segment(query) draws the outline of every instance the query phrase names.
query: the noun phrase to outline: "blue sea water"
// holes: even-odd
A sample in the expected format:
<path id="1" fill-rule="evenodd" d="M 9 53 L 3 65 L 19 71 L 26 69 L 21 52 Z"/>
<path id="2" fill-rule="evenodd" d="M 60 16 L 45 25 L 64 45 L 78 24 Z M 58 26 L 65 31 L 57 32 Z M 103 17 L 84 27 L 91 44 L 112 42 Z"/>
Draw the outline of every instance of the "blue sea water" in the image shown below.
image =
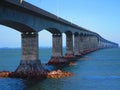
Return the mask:
<path id="1" fill-rule="evenodd" d="M 66 71 L 70 72 L 74 74 L 73 76 L 57 79 L 46 79 L 41 81 L 25 80 L 21 79 L 5 78 L 0 78 L 0 90 L 120 90 L 120 48 L 113 48 L 109 49 L 104 49 L 93 52 L 81 57 L 81 58 L 76 61 L 76 64 L 78 65 L 72 66 L 68 66 L 63 68 L 64 71 Z M 21 58 L 21 50 L 19 49 L 0 49 L 0 71 L 4 71 L 2 70 L 9 71 L 13 71 L 16 69 L 20 62 Z M 46 63 L 50 59 L 52 51 L 51 48 L 41 48 L 40 50 L 40 54 L 39 56 L 42 63 Z"/>

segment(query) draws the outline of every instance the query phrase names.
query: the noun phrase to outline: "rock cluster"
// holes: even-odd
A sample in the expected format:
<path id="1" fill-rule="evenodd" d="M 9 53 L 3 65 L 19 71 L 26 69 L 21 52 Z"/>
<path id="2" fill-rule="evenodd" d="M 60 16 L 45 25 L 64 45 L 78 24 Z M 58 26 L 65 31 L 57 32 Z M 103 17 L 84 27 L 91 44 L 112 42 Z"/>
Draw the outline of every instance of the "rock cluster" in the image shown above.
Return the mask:
<path id="1" fill-rule="evenodd" d="M 74 66 L 78 64 L 74 62 L 70 62 L 69 65 L 72 66 Z"/>
<path id="2" fill-rule="evenodd" d="M 56 70 L 49 72 L 47 76 L 47 78 L 61 78 L 69 76 L 72 76 L 73 74 L 69 72 L 64 72 L 60 70 L 54 71 Z"/>
<path id="3" fill-rule="evenodd" d="M 56 70 L 49 72 L 48 73 L 44 72 L 34 72 L 30 73 L 30 72 L 26 74 L 21 72 L 22 73 L 10 72 L 6 71 L 0 72 L 0 78 L 8 78 L 6 77 L 16 78 L 29 79 L 42 79 L 47 77 L 48 78 L 61 78 L 69 76 L 72 76 L 73 74 L 69 72 L 64 72 L 60 70 L 58 70 L 54 71 Z"/>
<path id="4" fill-rule="evenodd" d="M 9 77 L 10 72 L 5 71 L 1 71 L 3 72 L 0 72 L 0 78 L 2 78 L 5 77 L 3 78 Z"/>

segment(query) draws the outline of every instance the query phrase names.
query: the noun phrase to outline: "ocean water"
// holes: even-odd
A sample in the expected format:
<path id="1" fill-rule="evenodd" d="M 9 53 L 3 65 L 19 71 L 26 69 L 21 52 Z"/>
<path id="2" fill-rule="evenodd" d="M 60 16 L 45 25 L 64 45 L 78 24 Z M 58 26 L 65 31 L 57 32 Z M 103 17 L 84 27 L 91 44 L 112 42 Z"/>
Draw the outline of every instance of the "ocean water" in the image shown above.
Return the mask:
<path id="1" fill-rule="evenodd" d="M 63 68 L 62 70 L 70 72 L 74 74 L 73 76 L 57 79 L 45 79 L 41 81 L 25 80 L 21 79 L 5 78 L 0 78 L 0 90 L 120 90 L 120 48 L 113 48 L 109 49 L 104 49 L 93 52 L 81 57 L 81 58 L 74 62 L 77 64 L 74 66 L 68 66 Z M 1 49 L 0 52 L 0 71 L 4 71 L 2 70 L 9 71 L 14 71 L 17 67 L 18 66 L 21 59 L 21 50 L 19 49 Z M 51 48 L 44 48 L 40 49 L 40 54 L 39 56 L 42 63 L 47 63 L 49 60 L 51 56 L 52 51 Z"/>

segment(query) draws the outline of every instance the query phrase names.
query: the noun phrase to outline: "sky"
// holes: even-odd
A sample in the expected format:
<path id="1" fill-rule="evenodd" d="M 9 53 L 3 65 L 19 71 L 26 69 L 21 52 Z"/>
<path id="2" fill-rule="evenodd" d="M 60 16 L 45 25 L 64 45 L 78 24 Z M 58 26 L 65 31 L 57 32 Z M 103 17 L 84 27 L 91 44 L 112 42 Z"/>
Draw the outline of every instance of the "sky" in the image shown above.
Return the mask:
<path id="1" fill-rule="evenodd" d="M 120 44 L 120 6 L 120 0 L 24 0 L 36 6 L 54 14 L 60 17 L 78 25 L 82 27 L 90 30 L 97 33 L 106 39 L 117 43 Z M 21 33 L 15 30 L 5 26 L 1 25 L 0 26 L 0 48 L 9 47 L 13 48 L 16 47 L 21 47 Z M 42 47 L 51 47 L 52 45 L 52 38 L 51 34 L 47 31 L 45 30 L 41 30 L 43 31 L 39 32 L 39 46 Z M 63 34 L 63 46 L 65 46 L 65 34 Z"/>

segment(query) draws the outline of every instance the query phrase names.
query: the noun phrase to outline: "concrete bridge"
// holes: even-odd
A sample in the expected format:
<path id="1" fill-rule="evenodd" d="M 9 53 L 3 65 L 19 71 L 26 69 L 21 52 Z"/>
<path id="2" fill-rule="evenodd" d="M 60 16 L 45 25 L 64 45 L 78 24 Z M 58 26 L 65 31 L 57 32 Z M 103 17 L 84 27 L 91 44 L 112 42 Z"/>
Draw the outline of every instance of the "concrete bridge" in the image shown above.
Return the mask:
<path id="1" fill-rule="evenodd" d="M 44 71 L 44 70 L 38 57 L 38 48 L 39 50 L 38 43 L 38 32 L 44 29 L 45 29 L 50 32 L 51 32 L 52 36 L 52 55 L 50 61 L 47 63 L 52 64 L 60 64 L 64 63 L 69 62 L 69 59 L 77 57 L 92 51 L 104 48 L 107 48 L 118 47 L 118 44 L 115 43 L 107 40 L 102 37 L 98 34 L 94 32 L 90 31 L 72 23 L 54 15 L 50 13 L 32 5 L 26 2 L 24 2 L 21 4 L 20 5 L 19 0 L 0 0 L 0 24 L 10 27 L 20 32 L 21 32 L 22 44 L 22 59 L 16 71 L 17 72 L 23 72 L 25 73 L 33 71 L 40 71 L 40 72 Z M 62 52 L 62 34 L 65 33 L 66 35 L 66 55 L 63 55 Z"/>

